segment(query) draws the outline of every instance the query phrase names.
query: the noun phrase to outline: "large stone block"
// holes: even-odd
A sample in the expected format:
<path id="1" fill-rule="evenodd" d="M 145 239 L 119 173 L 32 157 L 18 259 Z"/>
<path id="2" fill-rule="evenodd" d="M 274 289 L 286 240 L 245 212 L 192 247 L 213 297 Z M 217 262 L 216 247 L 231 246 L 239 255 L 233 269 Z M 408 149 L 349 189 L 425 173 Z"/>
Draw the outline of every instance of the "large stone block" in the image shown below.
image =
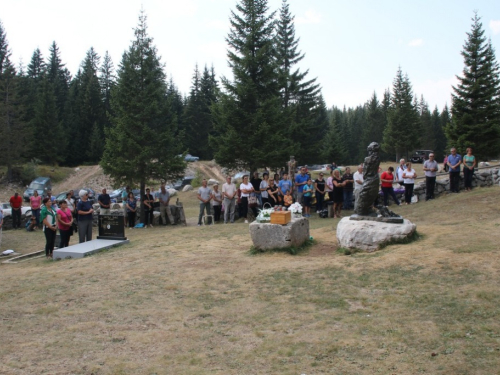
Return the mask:
<path id="1" fill-rule="evenodd" d="M 292 219 L 292 221 L 286 225 L 273 224 L 267 223 L 260 223 L 254 222 L 249 225 L 249 229 L 252 240 L 255 247 L 260 250 L 269 250 L 279 248 L 285 248 L 295 246 L 299 246 L 309 239 L 310 234 L 309 229 L 309 220 L 306 218 L 299 218 L 297 219 Z"/>
<path id="2" fill-rule="evenodd" d="M 370 252 L 377 250 L 380 246 L 392 242 L 403 241 L 413 235 L 416 230 L 416 225 L 405 218 L 403 224 L 398 224 L 370 221 L 358 221 L 352 220 L 348 217 L 344 217 L 338 224 L 336 234 L 340 246 L 349 249 L 358 249 Z"/>

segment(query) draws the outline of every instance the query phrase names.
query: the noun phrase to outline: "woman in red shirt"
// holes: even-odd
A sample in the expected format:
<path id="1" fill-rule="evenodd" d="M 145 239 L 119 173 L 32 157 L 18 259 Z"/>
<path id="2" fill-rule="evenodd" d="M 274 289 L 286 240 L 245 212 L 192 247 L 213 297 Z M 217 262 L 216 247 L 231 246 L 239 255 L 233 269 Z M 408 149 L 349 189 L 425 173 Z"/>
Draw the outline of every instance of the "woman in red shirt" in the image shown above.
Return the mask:
<path id="1" fill-rule="evenodd" d="M 388 206 L 388 197 L 390 194 L 396 204 L 399 206 L 401 204 L 400 203 L 393 189 L 394 177 L 393 173 L 394 169 L 393 167 L 389 167 L 387 171 L 383 172 L 380 178 L 381 179 L 381 183 L 384 199 L 384 206 Z"/>

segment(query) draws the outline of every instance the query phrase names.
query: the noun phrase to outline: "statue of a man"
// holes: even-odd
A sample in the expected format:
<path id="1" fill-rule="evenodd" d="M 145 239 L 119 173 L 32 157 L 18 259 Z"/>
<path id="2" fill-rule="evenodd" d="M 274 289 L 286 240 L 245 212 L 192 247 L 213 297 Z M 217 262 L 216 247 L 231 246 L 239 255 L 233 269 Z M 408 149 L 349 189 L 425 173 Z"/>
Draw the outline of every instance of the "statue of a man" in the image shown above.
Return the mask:
<path id="1" fill-rule="evenodd" d="M 380 178 L 378 172 L 380 164 L 379 151 L 380 147 L 378 143 L 372 142 L 368 147 L 368 156 L 364 159 L 363 179 L 364 179 L 362 188 L 355 203 L 354 213 L 363 216 L 374 216 L 373 204 L 378 196 L 379 190 Z"/>

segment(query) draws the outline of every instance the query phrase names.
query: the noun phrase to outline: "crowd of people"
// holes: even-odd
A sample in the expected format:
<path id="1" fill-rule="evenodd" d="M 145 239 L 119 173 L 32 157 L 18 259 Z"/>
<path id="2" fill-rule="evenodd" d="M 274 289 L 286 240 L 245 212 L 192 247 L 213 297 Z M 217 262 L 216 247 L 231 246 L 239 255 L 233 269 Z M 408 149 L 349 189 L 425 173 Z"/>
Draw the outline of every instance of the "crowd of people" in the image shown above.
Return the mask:
<path id="1" fill-rule="evenodd" d="M 334 218 L 342 218 L 342 209 L 351 210 L 363 185 L 363 165 L 359 165 L 354 175 L 348 166 L 342 174 L 333 162 L 329 168 L 329 177 L 325 179 L 325 173 L 321 171 L 315 180 L 304 166 L 296 175 L 290 176 L 283 168 L 271 178 L 267 170 L 261 175 L 255 171 L 252 176 L 244 175 L 238 186 L 230 175 L 220 190 L 218 183 L 209 188 L 206 178 L 202 180 L 202 185 L 197 192 L 200 207 L 198 221 L 200 227 L 204 217 L 215 222 L 234 223 L 237 218 L 243 218 L 248 224 L 250 210 L 256 218 L 259 209 L 279 206 L 286 211 L 295 201 L 303 205 L 303 217 L 310 217 L 312 206 L 318 213 L 325 210 L 326 205 L 332 205 Z M 45 254 L 50 258 L 54 249 L 57 229 L 60 234 L 59 249 L 68 246 L 71 237 L 76 231 L 80 243 L 92 240 L 93 206 L 89 199 L 89 193 L 85 190 L 79 190 L 77 202 L 72 191 L 67 192 L 66 199 L 56 202 L 49 189 L 43 200 L 36 190 L 30 199 L 31 217 L 25 226 L 28 231 L 37 230 L 41 225 L 46 238 Z M 386 171 L 379 170 L 383 203 L 386 207 L 390 196 L 397 205 L 401 204 L 392 186 L 397 183 L 404 188 L 404 204 L 411 204 L 415 181 L 418 176 L 411 163 L 401 159 L 396 171 L 391 165 Z M 458 154 L 456 148 L 452 148 L 443 165 L 449 171 L 450 192 L 459 193 L 460 173 L 463 167 L 465 191 L 471 191 L 473 173 L 477 163 L 471 148 L 467 148 L 465 157 Z M 170 195 L 164 183 L 154 195 L 148 187 L 141 201 L 145 214 L 145 226 L 153 227 L 153 214 L 158 199 L 162 224 L 176 225 L 175 220 L 169 207 Z M 440 168 L 432 152 L 423 164 L 426 184 L 426 201 L 434 199 L 436 176 Z M 139 203 L 128 186 L 122 193 L 125 226 L 134 227 Z M 12 224 L 14 229 L 21 228 L 22 197 L 16 192 L 9 200 L 12 211 Z M 111 198 L 104 188 L 98 198 L 101 214 L 110 214 Z M 3 221 L 3 212 L 0 208 L 0 244 Z"/>

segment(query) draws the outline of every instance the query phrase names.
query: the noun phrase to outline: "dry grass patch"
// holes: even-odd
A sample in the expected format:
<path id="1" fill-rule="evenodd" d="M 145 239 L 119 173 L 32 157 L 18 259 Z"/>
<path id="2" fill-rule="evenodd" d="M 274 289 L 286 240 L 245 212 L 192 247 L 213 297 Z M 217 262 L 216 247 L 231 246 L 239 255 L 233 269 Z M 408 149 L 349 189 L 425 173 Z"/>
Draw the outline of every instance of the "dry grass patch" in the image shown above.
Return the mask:
<path id="1" fill-rule="evenodd" d="M 79 260 L 52 262 L 41 260 L 0 267 L 5 282 L 0 292 L 0 343 L 0 373 L 11 374 L 207 374 L 419 374 L 495 374 L 500 364 L 500 261 L 494 244 L 500 241 L 497 203 L 500 193 L 497 187 L 449 196 L 430 202 L 394 209 L 417 224 L 423 239 L 407 245 L 393 245 L 372 254 L 361 253 L 347 256 L 335 252 L 335 220 L 311 218 L 311 233 L 317 243 L 299 257 L 278 253 L 248 256 L 251 245 L 247 225 L 183 226 L 128 231 L 131 244 Z M 184 196 L 182 201 L 193 209 L 197 205 Z"/>

